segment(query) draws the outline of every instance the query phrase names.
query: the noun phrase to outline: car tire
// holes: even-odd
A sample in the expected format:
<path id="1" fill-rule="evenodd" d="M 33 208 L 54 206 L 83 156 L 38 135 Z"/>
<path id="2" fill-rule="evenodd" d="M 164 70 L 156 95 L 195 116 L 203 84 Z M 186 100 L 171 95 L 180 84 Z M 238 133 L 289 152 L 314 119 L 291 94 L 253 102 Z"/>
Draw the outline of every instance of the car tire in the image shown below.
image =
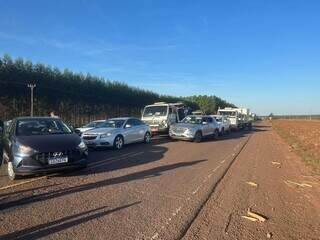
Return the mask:
<path id="1" fill-rule="evenodd" d="M 199 131 L 198 131 L 195 133 L 194 142 L 199 143 L 202 141 L 202 133 Z"/>
<path id="2" fill-rule="evenodd" d="M 146 132 L 144 138 L 144 143 L 148 143 L 147 144 L 151 142 L 151 133 L 150 132 Z"/>
<path id="3" fill-rule="evenodd" d="M 219 137 L 219 131 L 217 128 L 214 132 L 213 138 L 216 139 L 220 138 Z"/>
<path id="4" fill-rule="evenodd" d="M 124 140 L 122 136 L 120 135 L 118 135 L 114 140 L 113 147 L 114 145 L 114 149 L 118 150 L 122 149 L 124 144 Z"/>
<path id="5" fill-rule="evenodd" d="M 8 158 L 7 160 L 5 152 L 3 149 L 2 154 L 2 158 L 0 163 L 0 167 L 4 166 L 8 161 Z"/>
<path id="6" fill-rule="evenodd" d="M 219 132 L 219 136 L 223 136 L 225 133 L 224 127 L 223 129 L 222 127 L 221 132 Z"/>
<path id="7" fill-rule="evenodd" d="M 18 179 L 18 177 L 14 171 L 13 165 L 12 161 L 9 161 L 7 164 L 7 171 L 8 177 L 10 180 L 14 180 Z"/>

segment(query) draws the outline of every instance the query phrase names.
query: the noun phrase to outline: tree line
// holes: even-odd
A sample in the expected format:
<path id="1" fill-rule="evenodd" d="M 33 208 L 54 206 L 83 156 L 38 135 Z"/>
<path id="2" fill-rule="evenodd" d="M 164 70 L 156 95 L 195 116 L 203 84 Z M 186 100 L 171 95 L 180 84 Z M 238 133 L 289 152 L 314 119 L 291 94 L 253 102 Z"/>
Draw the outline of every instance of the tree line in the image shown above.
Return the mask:
<path id="1" fill-rule="evenodd" d="M 0 119 L 7 120 L 17 116 L 26 116 L 30 114 L 30 89 L 26 86 L 31 83 L 37 84 L 34 93 L 34 115 L 41 116 L 47 116 L 49 112 L 54 111 L 65 120 L 72 124 L 77 126 L 95 119 L 101 119 L 118 116 L 140 116 L 144 106 L 158 101 L 172 102 L 183 101 L 193 109 L 199 109 L 206 113 L 214 113 L 220 107 L 235 106 L 215 96 L 203 96 L 177 97 L 165 95 L 161 95 L 154 92 L 130 86 L 121 82 L 108 80 L 88 74 L 75 73 L 67 69 L 63 70 L 40 63 L 35 64 L 30 61 L 21 58 L 13 59 L 7 54 L 0 58 Z"/>

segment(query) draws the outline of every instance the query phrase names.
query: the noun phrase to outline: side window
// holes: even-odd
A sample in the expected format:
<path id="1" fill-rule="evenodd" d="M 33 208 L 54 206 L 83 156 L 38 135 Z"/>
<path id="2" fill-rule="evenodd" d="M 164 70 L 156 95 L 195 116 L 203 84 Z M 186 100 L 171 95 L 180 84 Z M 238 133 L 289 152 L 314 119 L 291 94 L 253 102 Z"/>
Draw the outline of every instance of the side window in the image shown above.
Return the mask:
<path id="1" fill-rule="evenodd" d="M 170 106 L 169 108 L 169 114 L 172 114 L 173 112 L 173 110 Z"/>
<path id="2" fill-rule="evenodd" d="M 128 119 L 126 123 L 126 126 L 130 125 L 131 127 L 135 126 L 134 123 L 133 119 Z"/>
<path id="3" fill-rule="evenodd" d="M 139 126 L 144 124 L 141 120 L 137 119 L 132 119 L 134 123 L 135 126 Z"/>
<path id="4" fill-rule="evenodd" d="M 213 123 L 213 119 L 209 117 L 207 119 L 208 123 Z"/>

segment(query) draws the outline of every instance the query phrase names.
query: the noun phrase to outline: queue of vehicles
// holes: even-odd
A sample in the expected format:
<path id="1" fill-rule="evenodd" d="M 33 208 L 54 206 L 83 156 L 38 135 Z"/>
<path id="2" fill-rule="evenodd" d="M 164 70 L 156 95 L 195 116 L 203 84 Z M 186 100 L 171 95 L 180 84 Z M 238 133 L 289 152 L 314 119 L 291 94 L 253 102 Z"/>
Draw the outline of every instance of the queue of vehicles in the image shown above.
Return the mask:
<path id="1" fill-rule="evenodd" d="M 87 166 L 88 148 L 93 148 L 110 147 L 119 150 L 126 144 L 141 142 L 147 143 L 151 142 L 151 137 L 156 134 L 167 133 L 171 139 L 201 142 L 202 139 L 211 137 L 215 139 L 222 135 L 230 133 L 231 129 L 239 130 L 246 127 L 251 129 L 251 119 L 248 117 L 249 109 L 246 115 L 244 110 L 227 108 L 218 110 L 218 115 L 190 114 L 191 110 L 181 103 L 165 103 L 161 102 L 146 106 L 143 111 L 141 119 L 130 117 L 113 118 L 105 120 L 94 121 L 80 128 L 74 129 L 63 122 L 60 118 L 50 117 L 19 117 L 5 123 L 4 126 L 0 126 L 0 131 L 3 136 L 3 154 L 0 164 L 7 163 L 7 168 L 8 176 L 11 180 L 15 180 L 20 176 L 33 174 L 53 172 L 76 168 L 84 168 Z"/>

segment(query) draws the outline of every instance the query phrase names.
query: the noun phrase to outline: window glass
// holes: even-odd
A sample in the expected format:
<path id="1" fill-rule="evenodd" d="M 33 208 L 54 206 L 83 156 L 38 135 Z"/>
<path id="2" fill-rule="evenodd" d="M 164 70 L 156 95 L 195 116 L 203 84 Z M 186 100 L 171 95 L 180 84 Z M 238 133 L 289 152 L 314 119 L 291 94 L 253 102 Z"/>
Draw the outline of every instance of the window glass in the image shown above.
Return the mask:
<path id="1" fill-rule="evenodd" d="M 137 126 L 143 125 L 143 122 L 141 120 L 137 119 L 133 119 L 134 125 Z"/>
<path id="2" fill-rule="evenodd" d="M 143 114 L 144 117 L 153 116 L 163 116 L 167 115 L 168 107 L 169 106 L 148 106 L 150 107 L 146 107 Z"/>
<path id="3" fill-rule="evenodd" d="M 121 128 L 123 125 L 125 121 L 126 120 L 118 119 L 111 119 L 109 120 L 108 120 L 104 122 L 102 123 L 104 124 L 99 125 L 99 127 L 104 128 Z"/>
<path id="4" fill-rule="evenodd" d="M 50 119 L 52 118 L 45 119 L 41 119 L 31 118 L 33 119 L 19 120 L 17 121 L 16 126 L 16 135 L 19 136 L 23 136 L 42 135 L 63 134 L 68 134 L 72 133 L 71 129 L 59 119 Z"/>
<path id="5" fill-rule="evenodd" d="M 129 119 L 128 121 L 127 119 L 126 125 L 127 127 L 127 125 L 134 126 L 135 126 L 134 120 L 133 119 Z"/>

